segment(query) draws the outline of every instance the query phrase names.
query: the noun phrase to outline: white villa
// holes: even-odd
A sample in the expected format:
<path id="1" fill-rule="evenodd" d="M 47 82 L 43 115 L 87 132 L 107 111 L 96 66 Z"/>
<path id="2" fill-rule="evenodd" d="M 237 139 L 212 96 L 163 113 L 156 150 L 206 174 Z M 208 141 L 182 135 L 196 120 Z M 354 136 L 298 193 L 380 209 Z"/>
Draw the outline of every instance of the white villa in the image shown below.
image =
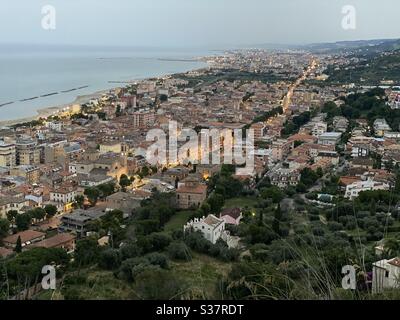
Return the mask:
<path id="1" fill-rule="evenodd" d="M 205 239 L 206 239 L 212 243 L 215 244 L 220 238 L 227 243 L 228 247 L 236 247 L 238 244 L 239 238 L 230 236 L 229 231 L 225 231 L 225 220 L 218 218 L 214 215 L 211 214 L 206 217 L 196 218 L 188 222 L 184 227 L 184 232 L 191 231 L 201 231 Z"/>
<path id="2" fill-rule="evenodd" d="M 390 187 L 389 184 L 368 179 L 369 180 L 363 181 L 357 181 L 347 185 L 345 193 L 345 198 L 347 198 L 351 200 L 358 197 L 360 192 L 364 191 L 375 190 L 389 190 Z"/>

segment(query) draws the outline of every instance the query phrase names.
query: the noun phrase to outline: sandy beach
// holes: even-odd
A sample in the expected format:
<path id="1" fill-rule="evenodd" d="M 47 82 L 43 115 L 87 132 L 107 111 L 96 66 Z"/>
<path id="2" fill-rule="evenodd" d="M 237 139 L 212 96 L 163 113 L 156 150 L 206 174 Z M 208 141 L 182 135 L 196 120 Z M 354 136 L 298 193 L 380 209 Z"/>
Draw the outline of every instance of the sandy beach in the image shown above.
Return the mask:
<path id="1" fill-rule="evenodd" d="M 4 127 L 5 126 L 11 126 L 16 124 L 28 122 L 36 120 L 42 118 L 46 118 L 50 116 L 54 115 L 59 112 L 66 108 L 79 104 L 83 104 L 89 102 L 90 100 L 100 98 L 102 95 L 114 90 L 119 89 L 116 86 L 115 88 L 98 91 L 94 93 L 88 95 L 84 95 L 78 96 L 73 102 L 66 104 L 55 106 L 46 107 L 41 109 L 37 110 L 37 115 L 29 117 L 10 120 L 0 121 L 0 126 Z"/>

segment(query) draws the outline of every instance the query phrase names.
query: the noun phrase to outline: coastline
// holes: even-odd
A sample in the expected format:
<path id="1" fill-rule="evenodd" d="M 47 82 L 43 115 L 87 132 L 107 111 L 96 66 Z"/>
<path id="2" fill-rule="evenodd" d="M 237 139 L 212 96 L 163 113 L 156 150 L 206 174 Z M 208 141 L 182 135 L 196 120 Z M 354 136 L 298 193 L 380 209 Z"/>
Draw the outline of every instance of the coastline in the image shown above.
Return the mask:
<path id="1" fill-rule="evenodd" d="M 56 114 L 66 108 L 70 107 L 74 105 L 87 103 L 92 99 L 100 98 L 104 94 L 110 91 L 118 89 L 120 87 L 115 87 L 113 88 L 107 89 L 95 92 L 90 94 L 77 96 L 73 102 L 65 104 L 47 107 L 36 110 L 37 114 L 29 117 L 9 120 L 0 121 L 0 127 L 9 126 L 37 120 L 41 118 L 46 118 Z"/>
<path id="2" fill-rule="evenodd" d="M 47 118 L 60 112 L 64 109 L 70 107 L 74 105 L 80 105 L 88 102 L 93 99 L 99 99 L 102 95 L 121 88 L 121 86 L 116 86 L 114 87 L 94 92 L 89 94 L 83 95 L 78 95 L 75 100 L 69 103 L 41 108 L 35 111 L 37 114 L 29 117 L 0 121 L 0 128 L 24 123 L 29 122 L 43 118 Z M 203 62 L 207 65 L 205 67 L 192 69 L 181 72 L 167 74 L 161 75 L 154 77 L 149 77 L 138 79 L 134 79 L 124 82 L 127 86 L 131 82 L 140 82 L 145 81 L 156 78 L 170 77 L 179 74 L 203 70 L 210 66 L 207 61 L 206 56 L 202 57 L 198 57 L 194 60 Z"/>

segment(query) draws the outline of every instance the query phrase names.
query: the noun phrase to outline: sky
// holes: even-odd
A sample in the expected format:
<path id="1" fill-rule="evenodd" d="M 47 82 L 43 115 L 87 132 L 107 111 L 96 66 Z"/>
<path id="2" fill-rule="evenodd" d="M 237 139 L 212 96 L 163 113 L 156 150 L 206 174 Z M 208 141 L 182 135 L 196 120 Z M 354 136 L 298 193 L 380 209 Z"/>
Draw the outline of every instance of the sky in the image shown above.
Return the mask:
<path id="1" fill-rule="evenodd" d="M 400 0 L 172 0 L 7 0 L 1 0 L 0 9 L 0 44 L 10 43 L 91 45 L 116 46 L 181 47 L 211 47 L 248 46 L 271 43 L 278 44 L 301 44 L 347 40 L 394 38 L 400 38 L 400 21 L 398 17 L 400 10 Z M 55 30 L 42 29 L 42 8 L 45 4 L 55 7 Z M 341 9 L 347 4 L 355 7 L 356 28 L 347 30 L 342 28 L 342 20 L 344 16 Z"/>

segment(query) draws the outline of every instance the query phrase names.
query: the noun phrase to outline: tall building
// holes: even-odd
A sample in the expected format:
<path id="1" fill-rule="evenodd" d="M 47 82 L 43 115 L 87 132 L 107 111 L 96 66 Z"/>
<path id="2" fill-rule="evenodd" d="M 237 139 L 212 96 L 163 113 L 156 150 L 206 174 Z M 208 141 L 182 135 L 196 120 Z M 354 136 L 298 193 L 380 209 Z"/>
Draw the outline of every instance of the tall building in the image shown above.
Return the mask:
<path id="1" fill-rule="evenodd" d="M 5 167 L 14 167 L 16 164 L 16 148 L 15 144 L 7 143 L 0 141 L 0 166 Z"/>
<path id="2" fill-rule="evenodd" d="M 16 143 L 16 161 L 17 165 L 36 165 L 40 164 L 40 150 L 37 146 L 37 142 L 32 139 L 28 138 L 29 139 L 23 138 L 25 139 L 18 139 Z"/>
<path id="3" fill-rule="evenodd" d="M 147 127 L 154 125 L 155 119 L 155 115 L 154 111 L 140 111 L 133 113 L 133 121 L 134 127 L 140 128 Z"/>

